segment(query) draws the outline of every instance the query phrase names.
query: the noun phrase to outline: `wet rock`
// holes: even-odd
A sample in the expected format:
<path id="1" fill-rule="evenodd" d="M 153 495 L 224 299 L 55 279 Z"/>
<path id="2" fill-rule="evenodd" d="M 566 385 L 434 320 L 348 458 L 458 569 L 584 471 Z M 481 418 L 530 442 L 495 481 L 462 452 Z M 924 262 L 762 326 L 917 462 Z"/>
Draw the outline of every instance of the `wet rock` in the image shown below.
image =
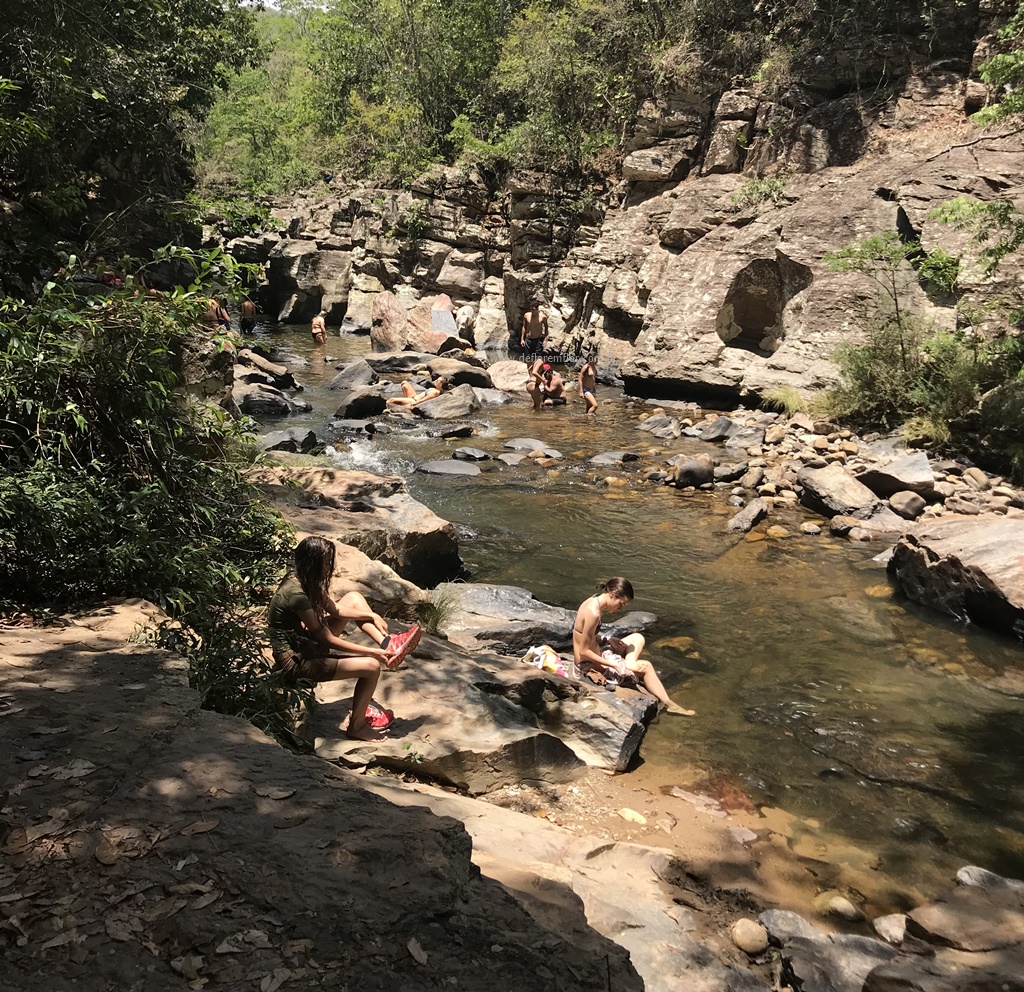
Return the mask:
<path id="1" fill-rule="evenodd" d="M 809 508 L 826 516 L 843 515 L 863 520 L 872 515 L 880 503 L 872 491 L 849 475 L 838 464 L 819 469 L 805 468 L 798 473 L 798 482 L 803 488 L 800 500 Z"/>
<path id="2" fill-rule="evenodd" d="M 628 462 L 639 461 L 639 456 L 631 452 L 623 451 L 613 451 L 599 454 L 588 459 L 588 463 L 597 466 L 617 465 Z"/>
<path id="3" fill-rule="evenodd" d="M 654 433 L 662 429 L 674 426 L 678 434 L 679 423 L 677 419 L 671 417 L 663 411 L 661 412 L 653 413 L 638 425 L 638 429 L 644 431 Z"/>
<path id="4" fill-rule="evenodd" d="M 456 387 L 435 398 L 420 403 L 412 408 L 414 414 L 425 419 L 438 420 L 444 420 L 463 419 L 480 409 L 480 403 L 476 397 L 472 386 L 465 384 Z"/>
<path id="5" fill-rule="evenodd" d="M 768 933 L 764 926 L 754 920 L 742 919 L 735 922 L 730 930 L 730 935 L 733 942 L 739 949 L 752 956 L 764 953 L 768 946 Z"/>
<path id="6" fill-rule="evenodd" d="M 887 644 L 896 641 L 896 636 L 890 623 L 882 619 L 872 606 L 860 600 L 841 596 L 833 596 L 823 600 L 828 606 L 833 624 L 843 629 L 846 635 L 867 644 Z"/>
<path id="7" fill-rule="evenodd" d="M 725 441 L 734 435 L 742 428 L 729 418 L 721 416 L 699 431 L 699 436 L 701 440 L 709 442 Z"/>
<path id="8" fill-rule="evenodd" d="M 338 405 L 333 417 L 340 419 L 354 419 L 370 417 L 381 414 L 387 409 L 385 397 L 379 387 L 369 386 L 362 386 L 341 391 L 337 397 Z"/>
<path id="9" fill-rule="evenodd" d="M 270 384 L 281 390 L 295 389 L 299 387 L 292 373 L 283 365 L 271 361 L 252 349 L 244 348 L 237 352 L 238 365 L 252 369 L 267 376 Z"/>
<path id="10" fill-rule="evenodd" d="M 374 385 L 379 382 L 379 377 L 366 360 L 361 359 L 342 366 L 340 371 L 332 380 L 328 387 L 332 390 L 349 390 L 361 387 Z"/>
<path id="11" fill-rule="evenodd" d="M 258 444 L 259 449 L 263 451 L 286 451 L 296 453 L 307 453 L 317 447 L 319 442 L 316 435 L 312 430 L 301 428 L 290 428 L 283 431 L 272 432 L 261 438 Z"/>
<path id="12" fill-rule="evenodd" d="M 515 397 L 504 391 L 498 389 L 474 387 L 474 395 L 481 406 L 502 406 L 516 401 Z"/>
<path id="13" fill-rule="evenodd" d="M 527 459 L 527 454 L 505 453 L 497 455 L 497 460 L 509 466 L 517 466 Z"/>
<path id="14" fill-rule="evenodd" d="M 732 533 L 746 533 L 755 525 L 768 514 L 768 505 L 762 498 L 755 498 L 744 509 L 730 520 L 727 526 L 727 530 Z"/>
<path id="15" fill-rule="evenodd" d="M 765 476 L 764 469 L 758 465 L 750 468 L 739 480 L 740 485 L 747 489 L 755 489 L 760 486 Z"/>
<path id="16" fill-rule="evenodd" d="M 232 397 L 241 412 L 256 417 L 277 417 L 307 411 L 312 408 L 308 402 L 291 398 L 275 387 L 260 383 L 236 383 L 232 390 Z"/>
<path id="17" fill-rule="evenodd" d="M 776 540 L 788 538 L 790 535 L 790 531 L 786 528 L 780 525 L 774 525 L 766 529 L 766 536 L 771 539 L 776 539 Z"/>
<path id="18" fill-rule="evenodd" d="M 473 436 L 475 430 L 473 426 L 468 424 L 462 424 L 444 428 L 437 432 L 436 436 L 445 439 L 450 439 L 467 438 Z"/>
<path id="19" fill-rule="evenodd" d="M 863 919 L 863 914 L 849 899 L 840 893 L 833 891 L 827 891 L 820 894 L 815 898 L 814 903 L 816 910 L 822 914 L 853 922 Z"/>
<path id="20" fill-rule="evenodd" d="M 977 623 L 1019 637 L 1024 637 L 1024 571 L 1020 566 L 1020 550 L 1024 545 L 1024 519 L 987 515 L 971 518 L 944 518 L 925 525 L 916 533 L 904 535 L 897 544 L 888 567 L 905 594 L 914 600 L 957 617 L 966 617 Z"/>
<path id="21" fill-rule="evenodd" d="M 916 908 L 907 914 L 907 934 L 932 943 L 972 952 L 1000 949 L 1024 942 L 1024 890 L 1006 886 L 987 889 L 971 886 L 955 889 L 929 904 Z"/>
<path id="22" fill-rule="evenodd" d="M 489 460 L 491 457 L 489 453 L 478 448 L 472 447 L 460 447 L 453 452 L 452 457 L 455 459 L 469 461 L 478 461 Z"/>
<path id="23" fill-rule="evenodd" d="M 964 866 L 956 872 L 956 883 L 963 886 L 971 886 L 985 889 L 1008 888 L 1024 890 L 1024 881 L 1004 877 L 988 870 L 977 866 Z"/>
<path id="24" fill-rule="evenodd" d="M 813 536 L 819 535 L 821 532 L 821 527 L 816 524 L 809 522 L 805 522 L 800 525 L 800 530 L 802 534 Z"/>
<path id="25" fill-rule="evenodd" d="M 453 459 L 435 460 L 426 461 L 417 466 L 417 471 L 427 474 L 439 475 L 475 477 L 481 475 L 481 469 L 471 462 Z"/>
<path id="26" fill-rule="evenodd" d="M 900 491 L 889 497 L 888 503 L 892 510 L 900 516 L 909 520 L 913 520 L 920 516 L 923 512 L 927 505 L 923 497 L 916 493 L 909 491 Z"/>
<path id="27" fill-rule="evenodd" d="M 512 451 L 521 451 L 530 454 L 536 453 L 536 456 L 560 459 L 564 457 L 561 452 L 548 446 L 541 441 L 531 438 L 514 438 L 504 443 L 503 447 Z"/>
<path id="28" fill-rule="evenodd" d="M 759 447 L 765 443 L 765 427 L 752 425 L 742 427 L 728 438 L 725 447 L 730 448 L 745 448 Z"/>
<path id="29" fill-rule="evenodd" d="M 670 475 L 671 483 L 678 488 L 684 488 L 690 486 L 696 487 L 714 482 L 714 463 L 710 456 L 700 455 L 694 458 L 684 459 L 676 462 L 673 466 Z"/>
<path id="30" fill-rule="evenodd" d="M 714 470 L 714 482 L 730 482 L 738 480 L 748 472 L 749 465 L 748 461 L 716 466 Z"/>

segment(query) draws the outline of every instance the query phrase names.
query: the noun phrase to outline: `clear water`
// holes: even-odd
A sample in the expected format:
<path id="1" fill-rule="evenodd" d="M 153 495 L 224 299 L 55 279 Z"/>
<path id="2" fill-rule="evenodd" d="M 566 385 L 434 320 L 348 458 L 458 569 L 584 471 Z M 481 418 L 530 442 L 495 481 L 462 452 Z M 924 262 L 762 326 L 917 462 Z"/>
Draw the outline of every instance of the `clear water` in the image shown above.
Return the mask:
<path id="1" fill-rule="evenodd" d="M 335 452 L 337 465 L 405 475 L 414 496 L 460 527 L 462 555 L 473 580 L 523 585 L 544 601 L 574 609 L 603 578 L 624 574 L 636 588 L 635 608 L 656 613 L 661 620 L 649 633 L 650 655 L 673 695 L 699 712 L 695 720 L 661 720 L 649 731 L 638 776 L 672 769 L 680 782 L 746 796 L 757 808 L 785 810 L 798 852 L 848 865 L 854 880 L 868 872 L 906 886 L 940 889 L 962 863 L 977 863 L 1002 873 L 1024 878 L 1023 703 L 986 685 L 1024 663 L 1023 647 L 917 607 L 890 590 L 883 567 L 870 559 L 882 548 L 799 534 L 802 510 L 772 516 L 795 535 L 787 539 L 750 541 L 724 533 L 730 510 L 723 494 L 690 496 L 640 480 L 641 471 L 674 452 L 714 450 L 696 441 L 669 442 L 659 454 L 647 454 L 660 442 L 635 428 L 643 408 L 605 388 L 598 421 L 584 417 L 582 404 L 534 414 L 526 401 L 482 410 L 474 439 L 448 442 L 427 437 L 422 423 Z M 325 349 L 312 349 L 308 332 L 260 330 L 306 386 L 315 411 L 290 420 L 322 432 L 333 408 L 327 386 L 338 362 L 367 352 L 366 337 L 331 337 Z M 506 438 L 534 436 L 567 456 L 557 468 L 495 466 L 477 479 L 416 474 L 414 465 L 466 443 L 498 455 Z M 632 471 L 593 469 L 585 460 L 603 451 L 626 449 L 643 456 Z M 605 476 L 625 477 L 626 485 L 605 485 Z"/>

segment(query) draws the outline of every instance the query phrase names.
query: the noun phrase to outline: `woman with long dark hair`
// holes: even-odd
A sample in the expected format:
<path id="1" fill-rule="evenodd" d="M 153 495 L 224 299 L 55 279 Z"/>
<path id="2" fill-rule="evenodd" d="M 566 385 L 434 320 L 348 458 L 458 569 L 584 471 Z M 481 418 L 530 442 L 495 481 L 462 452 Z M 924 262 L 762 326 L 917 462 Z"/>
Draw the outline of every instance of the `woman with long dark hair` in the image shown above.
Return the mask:
<path id="1" fill-rule="evenodd" d="M 597 585 L 597 594 L 584 601 L 578 609 L 573 630 L 574 663 L 584 668 L 595 667 L 617 678 L 631 675 L 673 715 L 694 716 L 696 711 L 685 709 L 670 699 L 651 662 L 639 658 L 646 643 L 642 633 L 632 633 L 623 638 L 606 638 L 602 646 L 598 633 L 603 613 L 621 611 L 634 599 L 632 583 L 622 577 L 615 577 Z"/>
<path id="2" fill-rule="evenodd" d="M 415 626 L 404 634 L 387 635 L 387 624 L 371 610 L 363 597 L 352 593 L 341 600 L 352 612 L 347 618 L 329 593 L 336 555 L 336 547 L 332 541 L 316 536 L 309 536 L 295 550 L 295 570 L 284 579 L 272 598 L 268 612 L 269 635 L 276 665 L 288 679 L 320 682 L 356 678 L 352 712 L 346 732 L 349 738 L 359 740 L 381 740 L 366 721 L 366 712 L 379 678 L 382 663 L 393 670 L 400 666 L 419 641 L 419 628 Z M 378 643 L 378 647 L 367 647 L 341 638 L 348 619 L 354 619 Z"/>

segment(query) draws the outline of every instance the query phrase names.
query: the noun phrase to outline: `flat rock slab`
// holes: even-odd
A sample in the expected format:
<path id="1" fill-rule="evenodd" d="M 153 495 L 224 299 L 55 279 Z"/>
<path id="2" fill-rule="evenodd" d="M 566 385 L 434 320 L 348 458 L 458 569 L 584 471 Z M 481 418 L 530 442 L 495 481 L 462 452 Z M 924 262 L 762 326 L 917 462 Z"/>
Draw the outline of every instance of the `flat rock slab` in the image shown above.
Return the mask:
<path id="1" fill-rule="evenodd" d="M 620 465 L 627 462 L 639 461 L 639 456 L 634 453 L 626 451 L 615 451 L 613 452 L 607 452 L 596 455 L 587 460 L 589 464 L 601 466 L 607 466 Z"/>
<path id="2" fill-rule="evenodd" d="M 440 475 L 474 477 L 482 475 L 481 469 L 476 465 L 466 460 L 458 460 L 456 455 L 452 459 L 432 460 L 422 463 L 417 467 L 417 471 L 429 474 Z"/>
<path id="3" fill-rule="evenodd" d="M 0 985 L 23 992 L 73 988 L 88 992 L 135 988 L 167 992 L 185 988 L 184 971 L 222 988 L 313 990 L 344 987 L 356 973 L 365 992 L 453 987 L 588 991 L 608 986 L 636 992 L 644 988 L 625 951 L 590 927 L 579 904 L 563 906 L 559 930 L 548 929 L 471 863 L 472 842 L 461 823 L 412 805 L 397 805 L 364 789 L 361 781 L 324 761 L 286 751 L 244 720 L 202 711 L 181 658 L 128 639 L 152 618 L 152 608 L 135 601 L 56 628 L 0 630 L 1 749 L 8 755 L 23 741 L 38 741 L 45 758 L 0 766 L 0 789 L 7 798 L 2 869 L 5 917 L 17 919 L 18 940 L 5 942 Z M 374 967 L 367 968 L 366 950 L 372 943 Z"/>
<path id="4" fill-rule="evenodd" d="M 989 951 L 1024 943 L 1024 892 L 1009 886 L 989 889 L 971 886 L 956 889 L 929 904 L 916 908 L 907 914 L 907 933 L 930 942 L 966 951 Z"/>
<path id="5" fill-rule="evenodd" d="M 487 452 L 478 448 L 467 446 L 456 449 L 453 453 L 452 457 L 457 460 L 470 461 L 481 461 L 491 459 L 491 455 Z"/>
<path id="6" fill-rule="evenodd" d="M 286 451 L 296 453 L 306 453 L 314 449 L 319 442 L 315 433 L 307 428 L 291 428 L 283 431 L 271 432 L 260 439 L 258 446 L 263 451 Z"/>
<path id="7" fill-rule="evenodd" d="M 992 953 L 964 953 L 940 948 L 933 958 L 917 955 L 902 956 L 877 967 L 866 977 L 862 992 L 1024 992 L 1024 949 L 1014 948 Z"/>
<path id="8" fill-rule="evenodd" d="M 862 992 L 866 978 L 875 968 L 888 962 L 897 956 L 898 950 L 883 942 L 872 938 L 846 935 L 836 935 L 819 939 L 797 936 L 792 938 L 782 947 L 783 973 L 788 980 L 787 984 L 804 992 Z"/>
<path id="9" fill-rule="evenodd" d="M 424 774 L 477 795 L 522 782 L 555 783 L 570 781 L 581 774 L 589 764 L 623 771 L 635 754 L 657 705 L 652 698 L 633 692 L 630 700 L 617 694 L 591 692 L 583 684 L 539 671 L 515 658 L 464 650 L 453 644 L 426 636 L 412 658 L 397 672 L 383 674 L 375 698 L 395 712 L 395 720 L 385 742 L 348 742 L 341 731 L 349 712 L 352 684 L 330 683 L 317 687 L 318 706 L 310 727 L 318 741 L 317 754 L 352 766 L 371 764 Z"/>
<path id="10" fill-rule="evenodd" d="M 1024 519 L 984 515 L 967 518 L 960 516 L 940 518 L 918 526 L 917 532 L 905 534 L 897 544 L 888 567 L 905 594 L 912 599 L 946 613 L 1019 637 L 1024 637 Z"/>
<path id="11" fill-rule="evenodd" d="M 426 368 L 430 362 L 437 358 L 436 354 L 429 353 L 406 351 L 369 354 L 364 359 L 373 371 L 377 373 L 392 374 L 401 373 L 420 368 Z"/>
<path id="12" fill-rule="evenodd" d="M 428 787 L 375 777 L 364 782 L 366 788 L 400 806 L 422 806 L 437 815 L 462 821 L 473 838 L 473 859 L 486 877 L 499 881 L 534 918 L 556 932 L 568 930 L 576 940 L 574 929 L 580 906 L 593 927 L 629 950 L 632 963 L 643 978 L 645 992 L 679 992 L 683 989 L 705 992 L 767 992 L 767 985 L 743 967 L 723 964 L 718 954 L 710 953 L 689 935 L 699 915 L 673 896 L 686 897 L 666 881 L 677 874 L 672 856 L 664 850 L 573 833 L 544 820 L 494 806 L 485 817 L 478 814 L 479 801 Z M 612 969 L 602 988 L 625 991 Z"/>

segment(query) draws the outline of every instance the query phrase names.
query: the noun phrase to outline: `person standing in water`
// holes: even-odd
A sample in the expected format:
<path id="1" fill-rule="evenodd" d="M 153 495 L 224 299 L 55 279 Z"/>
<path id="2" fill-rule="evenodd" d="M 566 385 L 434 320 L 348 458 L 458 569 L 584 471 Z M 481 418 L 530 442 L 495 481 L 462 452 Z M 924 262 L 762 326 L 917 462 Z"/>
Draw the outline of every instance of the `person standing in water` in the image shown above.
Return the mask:
<path id="1" fill-rule="evenodd" d="M 587 416 L 596 414 L 598 407 L 596 396 L 597 375 L 596 370 L 596 356 L 590 355 L 580 370 L 578 381 L 580 397 L 585 401 Z"/>
<path id="2" fill-rule="evenodd" d="M 631 583 L 623 577 L 616 577 L 599 584 L 597 593 L 583 602 L 578 609 L 573 630 L 573 644 L 574 660 L 577 666 L 592 665 L 619 675 L 632 674 L 652 696 L 664 705 L 668 713 L 683 716 L 694 716 L 696 711 L 684 709 L 669 697 L 652 664 L 639 658 L 646 642 L 642 634 L 632 633 L 621 639 L 611 638 L 603 649 L 597 636 L 603 613 L 620 611 L 632 602 L 634 594 Z"/>
<path id="3" fill-rule="evenodd" d="M 542 355 L 545 343 L 548 332 L 548 317 L 541 309 L 538 301 L 532 300 L 524 314 L 520 336 L 520 345 L 525 355 Z"/>
<path id="4" fill-rule="evenodd" d="M 404 635 L 385 635 L 371 611 L 355 601 L 349 604 L 354 618 L 372 636 L 371 626 L 378 632 L 380 647 L 370 647 L 342 639 L 347 620 L 328 592 L 337 554 L 333 541 L 310 535 L 297 546 L 294 559 L 295 569 L 278 587 L 268 608 L 268 632 L 275 665 L 287 680 L 321 682 L 349 679 L 356 679 L 352 710 L 346 731 L 350 740 L 383 740 L 367 722 L 366 714 L 379 678 L 382 664 L 391 670 L 397 669 L 419 642 L 419 628 L 412 628 Z"/>
<path id="5" fill-rule="evenodd" d="M 240 309 L 240 319 L 239 323 L 240 329 L 243 334 L 248 334 L 254 332 L 256 325 L 256 309 L 254 303 L 247 297 L 241 302 Z"/>
<path id="6" fill-rule="evenodd" d="M 325 321 L 326 311 L 322 310 L 312 319 L 311 330 L 314 344 L 321 345 L 325 344 L 327 332 Z"/>

